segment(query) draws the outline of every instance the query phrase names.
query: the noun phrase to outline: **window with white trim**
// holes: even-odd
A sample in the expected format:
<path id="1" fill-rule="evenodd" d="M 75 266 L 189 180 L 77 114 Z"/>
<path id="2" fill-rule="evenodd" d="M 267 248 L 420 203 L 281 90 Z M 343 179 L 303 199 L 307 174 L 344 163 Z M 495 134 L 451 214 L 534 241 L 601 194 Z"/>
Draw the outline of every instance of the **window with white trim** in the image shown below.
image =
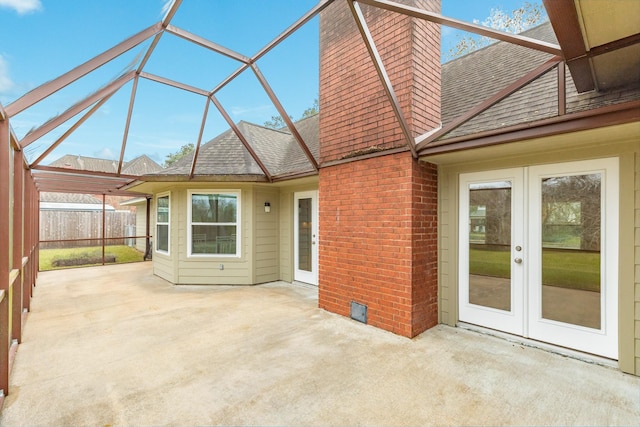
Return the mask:
<path id="1" fill-rule="evenodd" d="M 169 254 L 170 206 L 170 196 L 168 195 L 158 196 L 156 200 L 156 251 L 162 253 Z"/>
<path id="2" fill-rule="evenodd" d="M 190 191 L 188 202 L 188 256 L 197 256 L 213 255 L 218 256 L 240 256 L 240 205 L 240 193 L 232 191 L 217 192 L 199 191 Z"/>

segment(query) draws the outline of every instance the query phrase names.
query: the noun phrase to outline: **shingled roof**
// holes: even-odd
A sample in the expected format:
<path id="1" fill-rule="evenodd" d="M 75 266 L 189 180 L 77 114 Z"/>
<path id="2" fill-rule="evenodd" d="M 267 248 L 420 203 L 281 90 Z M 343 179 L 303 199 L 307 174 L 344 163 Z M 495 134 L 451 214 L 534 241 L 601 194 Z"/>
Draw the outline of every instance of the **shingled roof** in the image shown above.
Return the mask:
<path id="1" fill-rule="evenodd" d="M 552 58 L 552 55 L 506 42 L 498 42 L 442 65 L 442 122 L 445 127 L 476 106 Z M 516 124 L 533 122 L 558 115 L 558 74 L 555 68 L 440 138 L 436 144 L 447 144 L 447 139 L 504 128 Z M 313 167 L 287 128 L 277 130 L 242 121 L 237 126 L 273 177 L 315 172 Z M 199 153 L 194 175 L 220 180 L 228 179 L 265 180 L 264 174 L 235 133 L 230 129 L 202 146 Z M 640 98 L 640 87 L 615 88 L 608 91 L 578 93 L 567 69 L 565 81 L 566 89 L 566 114 L 629 101 Z M 317 161 L 319 154 L 319 125 L 318 114 L 294 123 L 296 128 Z M 145 180 L 152 180 L 156 177 L 189 176 L 193 159 L 192 153 L 178 161 L 171 167 L 145 176 Z M 545 23 L 521 34 L 541 41 L 557 43 L 551 23 Z"/>
<path id="2" fill-rule="evenodd" d="M 506 42 L 498 42 L 442 65 L 442 121 L 444 128 L 455 119 L 546 61 L 552 58 L 552 55 Z M 449 138 L 502 128 L 516 124 L 531 122 L 558 115 L 557 76 L 556 68 L 542 76 L 441 138 L 442 142 Z M 567 69 L 566 76 L 566 114 L 624 102 L 640 98 L 640 87 L 614 88 L 608 91 L 595 91 L 579 94 Z M 553 43 L 557 42 L 551 23 L 545 23 L 521 34 L 535 39 Z"/>
<path id="3" fill-rule="evenodd" d="M 102 201 L 95 197 L 91 195 L 87 194 L 65 193 L 49 192 L 40 192 L 39 200 L 42 202 L 55 203 L 64 203 L 87 204 L 102 204 Z"/>
<path id="4" fill-rule="evenodd" d="M 118 165 L 118 161 L 114 160 L 67 154 L 49 164 L 49 166 L 70 169 L 113 173 L 117 172 Z M 138 176 L 162 170 L 161 166 L 146 155 L 142 155 L 132 160 L 124 163 L 121 173 L 125 175 L 131 175 Z"/>
<path id="5" fill-rule="evenodd" d="M 244 137 L 272 176 L 278 176 L 313 172 L 314 168 L 293 136 L 287 128 L 273 129 L 243 121 L 236 125 Z M 260 180 L 265 178 L 264 173 L 232 129 L 229 129 L 200 147 L 194 174 L 196 176 L 229 176 L 237 178 Z M 296 128 L 314 157 L 318 159 L 318 114 L 295 122 Z M 179 160 L 170 167 L 144 177 L 150 180 L 154 177 L 181 176 L 189 176 L 194 155 L 192 153 Z"/>
<path id="6" fill-rule="evenodd" d="M 39 196 L 40 202 L 40 210 L 54 210 L 77 211 L 100 211 L 103 209 L 103 201 L 91 195 L 87 194 L 48 192 L 40 192 Z M 104 205 L 104 209 L 108 211 L 113 211 L 116 209 L 112 206 L 108 204 Z"/>

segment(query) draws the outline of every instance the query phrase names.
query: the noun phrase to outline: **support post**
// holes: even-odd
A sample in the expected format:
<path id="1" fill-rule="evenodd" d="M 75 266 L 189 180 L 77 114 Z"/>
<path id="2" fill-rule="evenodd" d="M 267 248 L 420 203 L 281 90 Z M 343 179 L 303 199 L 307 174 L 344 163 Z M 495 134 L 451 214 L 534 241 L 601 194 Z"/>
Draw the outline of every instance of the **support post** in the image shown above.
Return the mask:
<path id="1" fill-rule="evenodd" d="M 9 119 L 0 121 L 0 398 L 9 394 L 9 355 L 11 334 L 10 327 L 10 318 L 9 287 L 11 263 L 10 228 L 10 219 L 11 211 L 10 206 L 11 187 L 11 155 Z"/>
<path id="2" fill-rule="evenodd" d="M 22 151 L 15 151 L 13 158 L 13 244 L 13 255 L 12 259 L 13 269 L 19 271 L 19 276 L 14 283 L 12 297 L 12 330 L 11 337 L 20 343 L 22 338 L 22 303 L 23 299 L 22 294 L 23 288 L 22 283 L 24 280 L 24 271 L 22 259 L 23 247 L 23 210 L 23 199 L 24 157 Z"/>
<path id="3" fill-rule="evenodd" d="M 29 311 L 32 286 L 35 280 L 33 253 L 33 199 L 35 192 L 33 188 L 33 181 L 31 175 L 26 173 L 24 185 L 25 189 L 24 198 L 24 237 L 23 256 L 27 261 L 24 270 L 24 279 L 22 285 L 22 304 L 23 310 Z"/>

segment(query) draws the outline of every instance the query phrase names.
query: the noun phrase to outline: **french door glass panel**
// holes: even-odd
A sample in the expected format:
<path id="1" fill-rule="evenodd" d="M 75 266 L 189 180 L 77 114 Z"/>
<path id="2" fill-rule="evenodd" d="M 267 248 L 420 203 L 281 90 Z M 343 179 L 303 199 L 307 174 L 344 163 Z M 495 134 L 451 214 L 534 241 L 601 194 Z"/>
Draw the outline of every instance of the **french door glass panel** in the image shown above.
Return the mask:
<path id="1" fill-rule="evenodd" d="M 511 238 L 511 198 L 512 182 L 473 183 L 469 185 L 469 303 L 511 312 L 511 262 L 510 258 Z"/>
<path id="2" fill-rule="evenodd" d="M 541 179 L 541 216 L 542 258 L 541 262 L 542 294 L 542 318 L 598 329 L 601 325 L 601 219 L 601 173 L 584 175 L 556 176 Z"/>
<path id="3" fill-rule="evenodd" d="M 465 174 L 461 175 L 460 188 L 461 197 L 460 202 L 460 291 L 459 312 L 460 320 L 516 334 L 522 334 L 523 319 L 522 300 L 522 264 L 512 262 L 516 258 L 521 257 L 522 245 L 522 232 L 514 228 L 515 224 L 522 222 L 524 214 L 522 210 L 522 169 L 515 169 Z"/>
<path id="4" fill-rule="evenodd" d="M 599 159 L 595 160 L 464 174 L 460 174 L 459 301 L 459 320 L 611 358 L 617 359 L 618 159 Z"/>
<path id="5" fill-rule="evenodd" d="M 530 244 L 530 275 L 528 285 L 529 317 L 528 323 L 529 337 L 614 359 L 618 358 L 618 273 L 618 209 L 619 203 L 618 160 L 613 158 L 529 167 L 530 190 L 527 204 L 531 205 L 529 238 Z"/>

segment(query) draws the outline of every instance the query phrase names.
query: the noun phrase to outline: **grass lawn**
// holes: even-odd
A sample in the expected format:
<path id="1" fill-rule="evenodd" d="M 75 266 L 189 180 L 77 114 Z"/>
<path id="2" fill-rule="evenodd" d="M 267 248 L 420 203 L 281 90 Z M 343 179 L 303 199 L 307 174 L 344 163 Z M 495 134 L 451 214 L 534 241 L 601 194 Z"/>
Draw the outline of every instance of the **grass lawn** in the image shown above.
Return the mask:
<path id="1" fill-rule="evenodd" d="M 39 267 L 40 271 L 45 271 L 76 267 L 80 266 L 84 267 L 94 265 L 101 265 L 102 249 L 101 245 L 96 247 L 71 248 L 63 249 L 42 249 L 39 253 Z M 126 263 L 143 261 L 144 254 L 134 248 L 124 245 L 110 246 L 105 247 L 105 256 L 115 256 L 115 263 Z M 57 267 L 53 265 L 56 260 L 72 260 L 75 259 L 85 259 L 94 261 L 95 262 L 69 267 Z"/>
<path id="2" fill-rule="evenodd" d="M 586 290 L 599 292 L 600 288 L 600 253 L 580 252 L 580 251 L 544 249 L 543 254 L 543 269 L 542 280 L 544 285 Z M 509 251 L 474 249 L 470 249 L 470 273 L 473 274 L 506 278 L 510 277 L 510 267 L 511 263 Z"/>

